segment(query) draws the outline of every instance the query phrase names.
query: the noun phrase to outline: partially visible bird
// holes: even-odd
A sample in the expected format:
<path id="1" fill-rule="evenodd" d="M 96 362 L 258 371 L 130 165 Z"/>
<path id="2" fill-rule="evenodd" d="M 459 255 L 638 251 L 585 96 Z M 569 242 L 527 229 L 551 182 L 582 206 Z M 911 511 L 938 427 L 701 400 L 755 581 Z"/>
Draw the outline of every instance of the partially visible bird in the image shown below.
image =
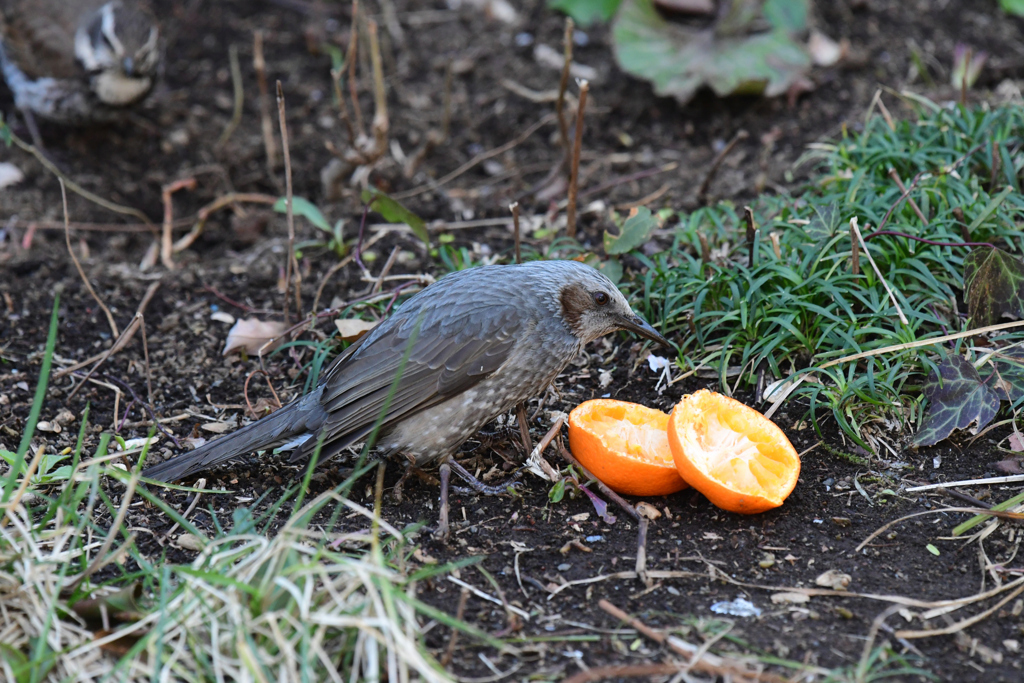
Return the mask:
<path id="1" fill-rule="evenodd" d="M 378 427 L 376 443 L 383 456 L 401 452 L 417 467 L 442 460 L 442 510 L 440 535 L 447 534 L 445 502 L 451 455 L 483 425 L 544 390 L 587 343 L 616 330 L 628 330 L 667 346 L 669 342 L 633 311 L 624 297 L 608 278 L 591 267 L 575 261 L 537 261 L 519 265 L 482 266 L 446 275 L 405 302 L 397 311 L 350 347 L 324 373 L 315 390 L 272 414 L 233 433 L 144 470 L 143 476 L 162 481 L 181 479 L 232 458 L 287 445 L 295 448 L 291 462 L 307 459 L 321 442 L 320 462 L 365 439 Z M 469 474 L 455 467 L 465 479 Z"/>
<path id="2" fill-rule="evenodd" d="M 144 99 L 155 83 L 160 60 L 159 33 L 154 16 L 137 0 L 0 0 L 0 71 L 14 96 L 16 106 L 25 113 L 60 123 L 75 125 L 118 120 L 126 109 Z"/>

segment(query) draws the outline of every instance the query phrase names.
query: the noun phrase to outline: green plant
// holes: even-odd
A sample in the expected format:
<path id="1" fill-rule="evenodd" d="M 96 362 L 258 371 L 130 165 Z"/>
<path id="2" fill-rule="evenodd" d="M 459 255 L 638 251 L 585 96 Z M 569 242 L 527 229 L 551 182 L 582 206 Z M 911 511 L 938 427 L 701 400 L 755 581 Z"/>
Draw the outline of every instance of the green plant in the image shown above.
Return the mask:
<path id="1" fill-rule="evenodd" d="M 987 244 L 999 245 L 1019 260 L 1023 234 L 1017 223 L 1024 214 L 1024 200 L 1019 193 L 1018 174 L 1024 164 L 1024 108 L 943 108 L 917 99 L 918 119 L 890 123 L 879 117 L 871 118 L 858 135 L 847 130 L 838 142 L 815 145 L 802 162 L 817 164 L 818 172 L 799 197 L 761 196 L 752 208 L 757 229 L 752 245 L 745 240 L 746 225 L 733 205 L 724 204 L 680 215 L 671 249 L 652 257 L 633 252 L 645 267 L 644 277 L 632 284 L 646 316 L 681 341 L 681 364 L 717 368 L 723 389 L 754 385 L 761 374 L 781 379 L 804 378 L 794 394 L 806 400 L 813 418 L 820 407 L 828 407 L 844 432 L 865 448 L 874 449 L 867 425 L 875 421 L 912 430 L 921 419 L 920 387 L 935 364 L 928 346 L 898 350 L 824 368 L 842 357 L 937 337 L 972 327 L 957 302 L 964 289 L 964 269 Z M 864 258 L 848 224 L 856 217 L 878 272 Z M 1000 345 L 1022 338 L 1017 332 L 1000 337 Z M 852 269 L 855 249 L 860 254 L 858 271 Z M 906 180 L 904 192 L 894 178 Z"/>

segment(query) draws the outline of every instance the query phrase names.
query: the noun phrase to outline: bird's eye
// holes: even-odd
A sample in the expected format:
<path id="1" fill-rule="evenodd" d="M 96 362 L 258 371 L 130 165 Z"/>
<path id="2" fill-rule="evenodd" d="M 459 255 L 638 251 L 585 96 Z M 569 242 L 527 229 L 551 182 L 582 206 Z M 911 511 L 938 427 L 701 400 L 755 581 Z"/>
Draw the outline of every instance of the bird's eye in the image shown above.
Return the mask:
<path id="1" fill-rule="evenodd" d="M 610 298 L 608 294 L 602 291 L 598 291 L 593 294 L 593 298 L 595 302 L 598 306 L 604 306 L 608 304 L 610 300 Z"/>

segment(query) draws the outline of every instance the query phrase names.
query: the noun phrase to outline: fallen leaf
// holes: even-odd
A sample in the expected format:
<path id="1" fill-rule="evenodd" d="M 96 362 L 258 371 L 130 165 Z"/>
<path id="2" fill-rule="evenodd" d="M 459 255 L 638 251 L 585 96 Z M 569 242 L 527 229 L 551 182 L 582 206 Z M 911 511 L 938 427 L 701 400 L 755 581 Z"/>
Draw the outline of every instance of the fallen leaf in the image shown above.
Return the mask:
<path id="1" fill-rule="evenodd" d="M 923 387 L 923 392 L 929 403 L 920 431 L 914 438 L 914 444 L 931 446 L 948 437 L 954 430 L 971 428 L 971 432 L 975 434 L 992 421 L 998 411 L 1000 403 L 1000 394 L 983 381 L 974 365 L 957 354 L 941 360 L 938 366 L 938 374 L 932 371 Z"/>
<path id="2" fill-rule="evenodd" d="M 234 324 L 236 321 L 235 317 L 228 313 L 223 311 L 216 311 L 211 314 L 211 320 L 222 322 L 228 324 Z"/>
<path id="3" fill-rule="evenodd" d="M 846 590 L 852 580 L 852 576 L 835 569 L 831 569 L 818 576 L 815 580 L 815 584 L 819 586 L 841 591 Z"/>
<path id="4" fill-rule="evenodd" d="M 217 434 L 222 434 L 232 428 L 229 424 L 222 422 L 208 422 L 201 425 L 201 428 L 206 431 Z"/>
<path id="5" fill-rule="evenodd" d="M 1024 451 L 1024 434 L 1018 431 L 1014 431 L 1009 438 L 1009 445 L 1011 450 L 1015 452 L 1020 452 Z"/>
<path id="6" fill-rule="evenodd" d="M 636 511 L 641 515 L 651 520 L 656 520 L 662 516 L 662 512 L 652 505 L 646 502 L 641 502 L 636 505 Z"/>
<path id="7" fill-rule="evenodd" d="M 802 79 L 811 65 L 811 59 L 793 36 L 806 27 L 807 0 L 767 0 L 761 8 L 759 0 L 733 0 L 729 9 L 709 28 L 696 28 L 668 20 L 659 13 L 651 0 L 624 0 L 614 22 L 613 35 L 616 60 L 624 71 L 651 81 L 658 95 L 673 96 L 682 103 L 687 103 L 701 86 L 707 85 L 719 96 L 738 94 L 761 94 L 771 97 L 783 94 Z M 758 17 L 763 17 L 771 28 L 766 31 L 757 31 Z"/>
<path id="8" fill-rule="evenodd" d="M 185 550 L 200 551 L 205 547 L 205 540 L 193 534 L 186 533 L 178 536 L 175 540 L 175 545 Z"/>
<path id="9" fill-rule="evenodd" d="M 808 43 L 808 51 L 811 56 L 812 61 L 818 66 L 829 67 L 838 63 L 844 57 L 844 50 L 842 46 L 822 32 L 816 29 L 811 31 Z"/>
<path id="10" fill-rule="evenodd" d="M 235 323 L 229 331 L 222 354 L 225 356 L 236 350 L 242 350 L 250 354 L 260 354 L 261 348 L 265 354 L 277 348 L 284 341 L 281 337 L 288 327 L 285 323 L 272 321 L 264 322 L 254 318 L 246 318 Z M 276 340 L 272 344 L 268 344 L 272 339 Z"/>
<path id="11" fill-rule="evenodd" d="M 16 166 L 9 162 L 0 162 L 0 189 L 20 183 L 24 178 L 24 173 Z"/>
<path id="12" fill-rule="evenodd" d="M 369 331 L 375 327 L 379 323 L 366 321 L 357 318 L 343 319 L 338 318 L 334 321 L 340 336 L 343 341 L 351 342 L 356 341 Z"/>

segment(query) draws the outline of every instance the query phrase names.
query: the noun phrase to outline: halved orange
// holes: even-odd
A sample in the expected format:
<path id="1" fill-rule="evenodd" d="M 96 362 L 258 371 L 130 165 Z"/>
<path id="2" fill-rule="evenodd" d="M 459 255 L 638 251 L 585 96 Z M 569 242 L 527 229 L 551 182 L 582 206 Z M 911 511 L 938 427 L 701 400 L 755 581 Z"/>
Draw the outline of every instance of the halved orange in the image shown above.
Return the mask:
<path id="1" fill-rule="evenodd" d="M 745 514 L 754 514 L 780 506 L 796 485 L 800 470 L 799 456 L 781 429 L 754 409 L 725 396 L 703 389 L 684 397 L 673 409 L 668 425 L 668 439 L 677 468 L 683 478 L 719 508 Z"/>
<path id="2" fill-rule="evenodd" d="M 687 486 L 675 466 L 666 431 L 669 421 L 669 415 L 659 410 L 628 402 L 606 399 L 595 399 L 580 404 L 569 414 L 569 442 L 572 453 L 592 474 L 614 491 L 630 495 L 645 496 L 664 495 L 676 492 Z"/>

